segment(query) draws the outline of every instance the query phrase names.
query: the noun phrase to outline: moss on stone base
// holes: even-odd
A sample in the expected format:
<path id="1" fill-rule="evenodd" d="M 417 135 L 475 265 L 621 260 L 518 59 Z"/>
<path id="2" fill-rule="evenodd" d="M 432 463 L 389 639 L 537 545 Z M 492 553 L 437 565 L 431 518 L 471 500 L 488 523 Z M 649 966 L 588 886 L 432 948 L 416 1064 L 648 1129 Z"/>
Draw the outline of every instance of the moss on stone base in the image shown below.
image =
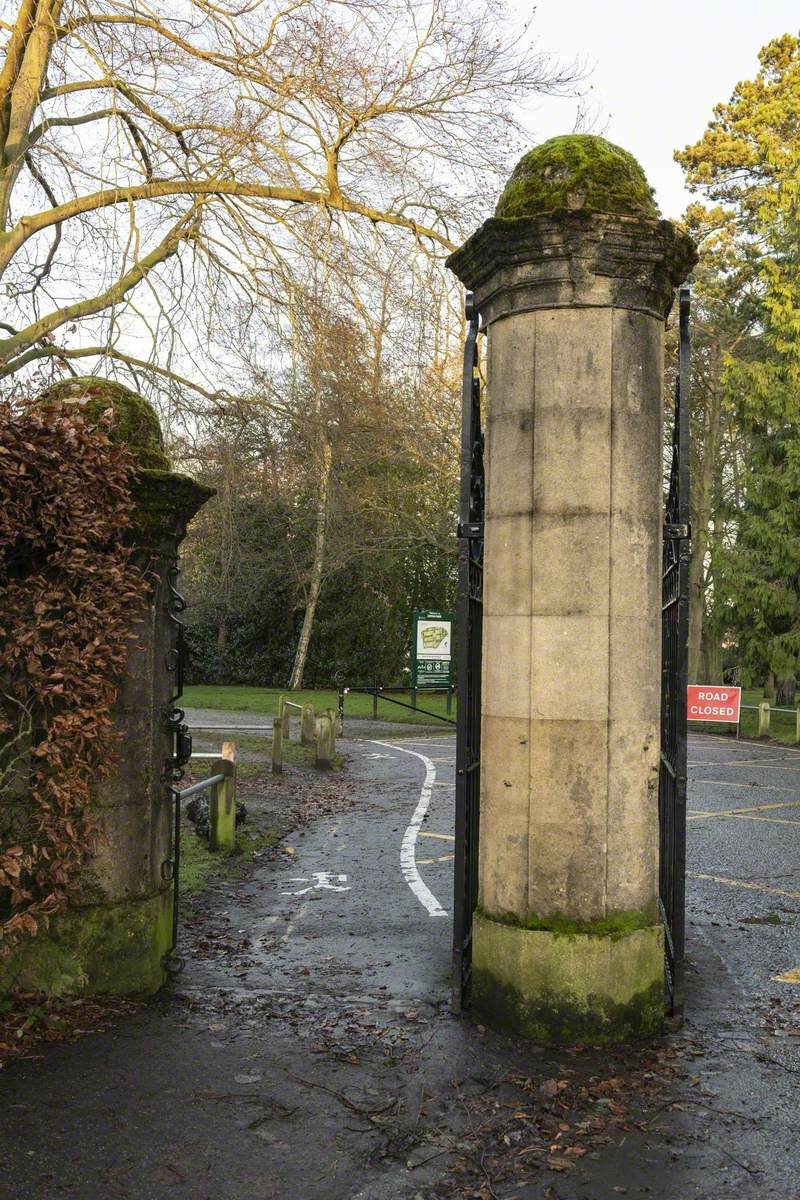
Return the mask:
<path id="1" fill-rule="evenodd" d="M 574 938 L 580 935 L 591 937 L 607 937 L 614 941 L 637 930 L 650 928 L 656 923 L 656 910 L 626 910 L 610 914 L 602 918 L 591 921 L 572 918 L 558 912 L 547 917 L 531 914 L 522 919 L 513 914 L 484 914 L 479 908 L 477 913 L 495 922 L 528 930 L 540 930 L 550 932 L 556 937 Z"/>
<path id="2" fill-rule="evenodd" d="M 473 926 L 473 1008 L 489 1025 L 538 1041 L 602 1043 L 650 1037 L 660 1030 L 664 1019 L 663 928 L 658 924 L 608 935 L 526 928 L 496 920 L 478 912 Z"/>
<path id="3" fill-rule="evenodd" d="M 640 165 L 630 153 L 596 135 L 567 135 L 553 138 L 527 153 L 517 164 L 499 200 L 495 214 L 499 218 L 527 218 L 569 209 L 637 217 L 654 220 L 659 216 L 648 181 Z"/>
<path id="4" fill-rule="evenodd" d="M 587 1043 L 593 1045 L 647 1039 L 659 1034 L 664 1020 L 664 990 L 662 982 L 655 983 L 625 1004 L 617 1004 L 600 995 L 590 995 L 585 1003 L 579 1003 L 562 993 L 544 990 L 534 998 L 525 995 L 517 988 L 496 979 L 490 971 L 473 971 L 473 1007 L 486 1023 L 497 1029 L 543 1043 Z"/>
<path id="5" fill-rule="evenodd" d="M 172 889 L 166 889 L 155 896 L 115 904 L 71 908 L 51 921 L 50 927 L 20 946 L 8 961 L 0 963 L 0 994 L 16 988 L 43 992 L 49 995 L 96 994 L 124 995 L 156 992 L 165 981 L 163 959 L 172 944 Z"/>

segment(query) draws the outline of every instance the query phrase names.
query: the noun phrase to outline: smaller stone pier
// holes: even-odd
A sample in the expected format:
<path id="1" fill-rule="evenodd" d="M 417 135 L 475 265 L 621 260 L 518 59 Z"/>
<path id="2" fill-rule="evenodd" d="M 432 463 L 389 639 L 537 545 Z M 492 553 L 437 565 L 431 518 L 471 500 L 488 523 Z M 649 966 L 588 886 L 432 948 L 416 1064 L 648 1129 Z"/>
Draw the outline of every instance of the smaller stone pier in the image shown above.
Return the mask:
<path id="1" fill-rule="evenodd" d="M 81 403 L 87 416 L 96 418 L 109 407 L 115 411 L 112 438 L 127 442 L 141 465 L 132 487 L 135 502 L 133 540 L 137 560 L 156 584 L 133 623 L 127 673 L 121 681 L 113 717 L 120 739 L 111 774 L 96 787 L 94 816 L 101 835 L 96 852 L 71 896 L 70 907 L 0 964 L 0 993 L 13 988 L 40 990 L 52 995 L 79 993 L 129 994 L 155 992 L 165 980 L 164 960 L 171 947 L 173 894 L 172 874 L 173 806 L 163 775 L 172 747 L 165 717 L 173 685 L 174 631 L 168 612 L 168 578 L 189 520 L 214 492 L 170 470 L 156 413 L 146 401 L 119 384 L 90 376 L 61 383 L 44 397 Z"/>

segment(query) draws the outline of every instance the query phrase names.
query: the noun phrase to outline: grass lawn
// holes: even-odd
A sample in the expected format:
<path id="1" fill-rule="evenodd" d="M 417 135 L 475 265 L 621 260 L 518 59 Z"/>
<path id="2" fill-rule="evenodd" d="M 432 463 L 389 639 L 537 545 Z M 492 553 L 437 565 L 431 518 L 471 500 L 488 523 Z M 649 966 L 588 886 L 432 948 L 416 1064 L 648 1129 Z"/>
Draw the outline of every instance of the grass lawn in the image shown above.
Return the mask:
<path id="1" fill-rule="evenodd" d="M 775 712 L 775 701 L 770 701 L 771 708 L 770 721 L 770 739 L 785 744 L 796 745 L 796 719 L 794 706 L 787 706 L 791 711 Z M 741 712 L 740 736 L 747 738 L 756 738 L 758 734 L 758 712 L 747 709 Z M 689 722 L 690 731 L 736 736 L 736 727 L 713 723 Z M 742 691 L 742 705 L 757 706 L 764 701 L 763 689 L 747 689 Z"/>
<path id="2" fill-rule="evenodd" d="M 338 709 L 338 693 L 334 690 L 288 692 L 284 689 L 237 686 L 193 685 L 185 688 L 181 702 L 187 708 L 213 709 L 267 715 L 277 715 L 279 697 L 284 694 L 294 703 L 312 703 L 318 713 L 327 708 Z M 433 725 L 446 730 L 445 723 L 421 712 L 379 699 L 378 704 L 378 718 L 397 722 Z M 373 696 L 349 691 L 345 697 L 345 717 L 371 718 L 373 714 Z M 416 696 L 419 707 L 446 717 L 446 694 L 420 691 Z M 411 702 L 410 692 L 391 692 L 391 696 L 409 706 Z M 451 718 L 455 718 L 456 702 L 453 696 Z"/>
<path id="3" fill-rule="evenodd" d="M 318 713 L 328 707 L 337 709 L 339 696 L 335 690 L 287 692 L 283 689 L 236 686 L 194 685 L 185 689 L 182 702 L 187 708 L 204 708 L 276 716 L 279 697 L 285 694 L 295 703 L 313 703 Z M 427 724 L 446 730 L 445 723 L 423 713 L 378 699 L 378 719 L 417 724 Z M 795 745 L 796 724 L 795 709 L 792 712 L 771 712 L 770 738 L 789 745 Z M 373 699 L 371 695 L 349 692 L 345 698 L 345 717 L 371 718 L 373 711 Z M 417 697 L 418 706 L 446 717 L 446 698 L 444 693 L 420 692 Z M 742 712 L 741 737 L 752 738 L 757 737 L 758 715 L 756 711 L 746 710 Z M 693 731 L 735 736 L 735 727 L 695 722 L 689 722 L 689 728 Z M 743 690 L 742 704 L 756 706 L 764 700 L 762 689 Z M 394 698 L 407 704 L 411 703 L 410 692 L 391 692 Z M 451 718 L 456 716 L 456 702 L 453 696 Z"/>
<path id="4" fill-rule="evenodd" d="M 188 820 L 182 820 L 179 875 L 181 895 L 186 896 L 201 893 L 214 878 L 238 878 L 256 853 L 274 845 L 280 840 L 280 834 L 271 830 L 263 831 L 250 830 L 246 827 L 236 832 L 236 849 L 232 855 L 211 851 L 207 839 L 198 837 Z"/>

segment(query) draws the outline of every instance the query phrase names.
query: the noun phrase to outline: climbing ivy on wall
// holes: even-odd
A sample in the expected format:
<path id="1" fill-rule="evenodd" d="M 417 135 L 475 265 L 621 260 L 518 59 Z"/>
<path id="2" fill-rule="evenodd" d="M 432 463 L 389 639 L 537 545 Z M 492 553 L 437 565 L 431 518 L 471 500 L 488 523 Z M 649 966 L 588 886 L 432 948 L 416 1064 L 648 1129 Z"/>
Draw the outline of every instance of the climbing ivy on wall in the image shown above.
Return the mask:
<path id="1" fill-rule="evenodd" d="M 145 576 L 132 557 L 128 535 L 131 528 L 130 479 L 136 465 L 127 447 L 109 441 L 110 413 L 90 422 L 75 405 L 0 405 L 0 957 L 6 957 L 22 937 L 33 935 L 66 905 L 98 837 L 92 814 L 93 783 L 107 774 L 114 755 L 115 735 L 111 712 L 126 661 L 133 608 L 141 604 L 147 589 Z"/>

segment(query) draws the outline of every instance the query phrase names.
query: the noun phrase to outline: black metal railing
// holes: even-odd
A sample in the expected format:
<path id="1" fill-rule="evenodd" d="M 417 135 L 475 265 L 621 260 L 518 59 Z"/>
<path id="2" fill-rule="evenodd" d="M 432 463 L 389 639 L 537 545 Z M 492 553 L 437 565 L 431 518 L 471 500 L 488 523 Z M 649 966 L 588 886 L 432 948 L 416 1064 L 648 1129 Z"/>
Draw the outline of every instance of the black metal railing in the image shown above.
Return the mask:
<path id="1" fill-rule="evenodd" d="M 479 318 L 471 295 L 467 297 L 468 332 L 464 351 L 459 530 L 459 588 L 457 618 L 458 657 L 456 775 L 452 1004 L 458 1012 L 470 1002 L 472 954 L 472 924 L 478 896 L 478 860 L 480 793 L 482 626 L 485 485 L 484 470 L 484 438 L 482 426 L 478 339 L 480 329 Z"/>
<path id="2" fill-rule="evenodd" d="M 345 696 L 349 693 L 365 694 L 373 697 L 373 719 L 377 719 L 378 705 L 379 700 L 418 713 L 428 716 L 452 726 L 456 726 L 456 721 L 432 710 L 423 708 L 416 704 L 401 700 L 390 694 L 390 689 L 377 683 L 338 685 L 340 728 L 344 725 L 344 704 Z M 405 689 L 399 688 L 397 690 L 405 692 Z"/>
<path id="3" fill-rule="evenodd" d="M 186 658 L 185 627 L 181 617 L 186 608 L 186 601 L 176 587 L 179 570 L 174 563 L 168 570 L 166 611 L 170 621 L 174 641 L 166 653 L 166 668 L 174 680 L 165 715 L 165 721 L 171 740 L 170 753 L 165 760 L 163 779 L 169 790 L 173 806 L 173 834 L 172 857 L 162 865 L 162 875 L 173 883 L 172 944 L 166 958 L 168 964 L 178 970 L 181 965 L 176 956 L 178 939 L 180 850 L 181 846 L 181 793 L 176 784 L 182 780 L 185 766 L 192 756 L 192 740 L 183 709 L 178 704 L 183 692 Z"/>

